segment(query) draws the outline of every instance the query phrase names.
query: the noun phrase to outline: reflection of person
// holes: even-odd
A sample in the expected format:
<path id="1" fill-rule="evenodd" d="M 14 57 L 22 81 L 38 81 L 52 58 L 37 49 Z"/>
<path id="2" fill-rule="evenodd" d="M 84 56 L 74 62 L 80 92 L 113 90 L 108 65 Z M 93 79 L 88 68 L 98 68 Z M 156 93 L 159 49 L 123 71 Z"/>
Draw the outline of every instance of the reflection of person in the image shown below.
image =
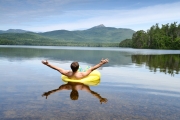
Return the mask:
<path id="1" fill-rule="evenodd" d="M 82 90 L 92 94 L 94 96 L 99 99 L 99 100 L 102 105 L 103 101 L 105 104 L 107 101 L 107 99 L 105 98 L 103 98 L 100 96 L 101 95 L 91 90 L 89 86 L 85 85 L 82 83 L 68 82 L 69 83 L 65 84 L 62 85 L 58 88 L 44 93 L 42 96 L 46 96 L 46 100 L 48 96 L 53 93 L 58 91 L 67 90 L 72 90 L 70 94 L 71 101 L 72 100 L 78 100 L 79 95 L 78 90 Z"/>
<path id="2" fill-rule="evenodd" d="M 51 64 L 46 60 L 47 61 L 42 61 L 42 63 L 50 67 L 51 68 L 52 68 L 58 71 L 62 74 L 70 78 L 75 79 L 81 79 L 87 76 L 94 70 L 100 67 L 104 64 L 108 63 L 110 61 L 107 59 L 102 59 L 99 64 L 96 65 L 90 68 L 86 71 L 84 72 L 80 72 L 78 71 L 79 67 L 79 63 L 77 62 L 73 62 L 71 65 L 72 72 L 71 70 L 65 70 L 61 68 L 55 66 Z"/>

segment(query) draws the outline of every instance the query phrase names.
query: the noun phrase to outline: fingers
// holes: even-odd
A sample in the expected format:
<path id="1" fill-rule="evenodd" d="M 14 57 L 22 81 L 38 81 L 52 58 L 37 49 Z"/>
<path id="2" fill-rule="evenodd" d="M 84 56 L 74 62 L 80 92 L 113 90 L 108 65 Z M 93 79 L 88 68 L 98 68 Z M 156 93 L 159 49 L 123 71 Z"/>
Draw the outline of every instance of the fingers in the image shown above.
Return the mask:
<path id="1" fill-rule="evenodd" d="M 109 59 L 107 57 L 106 59 L 102 58 L 101 61 L 109 61 Z"/>
<path id="2" fill-rule="evenodd" d="M 42 61 L 43 64 L 46 62 Z"/>
<path id="3" fill-rule="evenodd" d="M 104 64 L 109 62 L 109 59 L 108 58 L 104 59 L 102 58 L 101 62 L 104 63 Z"/>
<path id="4" fill-rule="evenodd" d="M 46 65 L 48 64 L 48 61 L 47 60 L 43 61 L 45 60 L 42 60 L 42 63 Z"/>
<path id="5" fill-rule="evenodd" d="M 109 61 L 109 59 L 107 58 L 105 60 L 107 64 Z"/>

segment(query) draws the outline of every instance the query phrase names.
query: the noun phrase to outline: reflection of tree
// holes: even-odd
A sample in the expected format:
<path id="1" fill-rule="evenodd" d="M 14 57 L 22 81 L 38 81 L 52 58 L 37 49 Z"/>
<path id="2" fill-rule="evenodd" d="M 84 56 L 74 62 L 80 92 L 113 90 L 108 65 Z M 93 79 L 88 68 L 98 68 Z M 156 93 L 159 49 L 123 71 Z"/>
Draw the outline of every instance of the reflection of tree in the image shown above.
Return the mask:
<path id="1" fill-rule="evenodd" d="M 42 96 L 42 97 L 46 96 L 46 100 L 47 98 L 50 94 L 60 91 L 59 92 L 63 90 L 72 90 L 70 94 L 71 101 L 72 100 L 78 100 L 79 95 L 78 90 L 82 90 L 87 92 L 89 93 L 98 99 L 99 99 L 99 100 L 102 105 L 103 101 L 105 104 L 107 101 L 107 99 L 100 96 L 100 94 L 98 94 L 98 93 L 91 90 L 89 86 L 82 83 L 69 82 L 66 84 L 64 84 L 59 87 L 59 88 L 48 91 L 49 92 L 44 92 Z"/>
<path id="2" fill-rule="evenodd" d="M 158 67 L 160 70 L 160 72 L 164 72 L 166 75 L 167 73 L 172 75 L 177 74 L 179 74 L 180 66 L 180 55 L 132 55 L 132 62 L 133 62 L 137 64 L 144 64 L 149 67 L 149 69 L 155 72 L 156 72 Z"/>
<path id="3" fill-rule="evenodd" d="M 4 57 L 10 59 L 10 60 L 17 59 L 24 59 L 41 58 L 49 60 L 62 61 L 75 61 L 88 63 L 93 65 L 96 64 L 97 64 L 97 62 L 103 58 L 107 58 L 112 62 L 110 62 L 104 66 L 117 65 L 126 65 L 132 62 L 130 56 L 124 56 L 126 55 L 125 53 L 121 53 L 118 51 L 114 51 L 96 50 L 91 49 L 89 50 L 76 50 L 75 48 L 73 49 L 47 49 L 49 48 L 42 49 L 37 47 L 36 49 L 34 48 L 15 48 L 11 47 L 9 48 L 0 48 L 0 57 Z M 57 48 L 55 47 L 49 47 L 52 48 Z"/>

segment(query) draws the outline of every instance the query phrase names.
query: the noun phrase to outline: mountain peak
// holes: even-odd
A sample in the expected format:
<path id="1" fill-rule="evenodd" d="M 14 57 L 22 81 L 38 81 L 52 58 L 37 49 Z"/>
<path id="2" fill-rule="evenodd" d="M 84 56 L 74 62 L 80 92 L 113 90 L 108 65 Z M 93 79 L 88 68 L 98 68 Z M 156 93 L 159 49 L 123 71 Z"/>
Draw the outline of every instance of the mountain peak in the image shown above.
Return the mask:
<path id="1" fill-rule="evenodd" d="M 99 28 L 106 27 L 102 24 L 98 25 L 93 27 L 94 28 Z"/>

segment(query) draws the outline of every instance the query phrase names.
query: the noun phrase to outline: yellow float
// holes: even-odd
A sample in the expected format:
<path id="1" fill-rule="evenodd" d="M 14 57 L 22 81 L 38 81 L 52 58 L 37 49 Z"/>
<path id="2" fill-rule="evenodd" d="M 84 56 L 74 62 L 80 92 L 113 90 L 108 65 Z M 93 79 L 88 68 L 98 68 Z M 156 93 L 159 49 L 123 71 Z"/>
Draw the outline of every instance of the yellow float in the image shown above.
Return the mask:
<path id="1" fill-rule="evenodd" d="M 100 83 L 100 79 L 101 75 L 99 71 L 97 70 L 95 70 L 91 72 L 88 76 L 84 78 L 79 80 L 75 79 L 71 79 L 64 75 L 61 76 L 62 80 L 65 82 L 77 82 L 82 83 L 88 85 L 94 86 L 99 84 Z"/>

